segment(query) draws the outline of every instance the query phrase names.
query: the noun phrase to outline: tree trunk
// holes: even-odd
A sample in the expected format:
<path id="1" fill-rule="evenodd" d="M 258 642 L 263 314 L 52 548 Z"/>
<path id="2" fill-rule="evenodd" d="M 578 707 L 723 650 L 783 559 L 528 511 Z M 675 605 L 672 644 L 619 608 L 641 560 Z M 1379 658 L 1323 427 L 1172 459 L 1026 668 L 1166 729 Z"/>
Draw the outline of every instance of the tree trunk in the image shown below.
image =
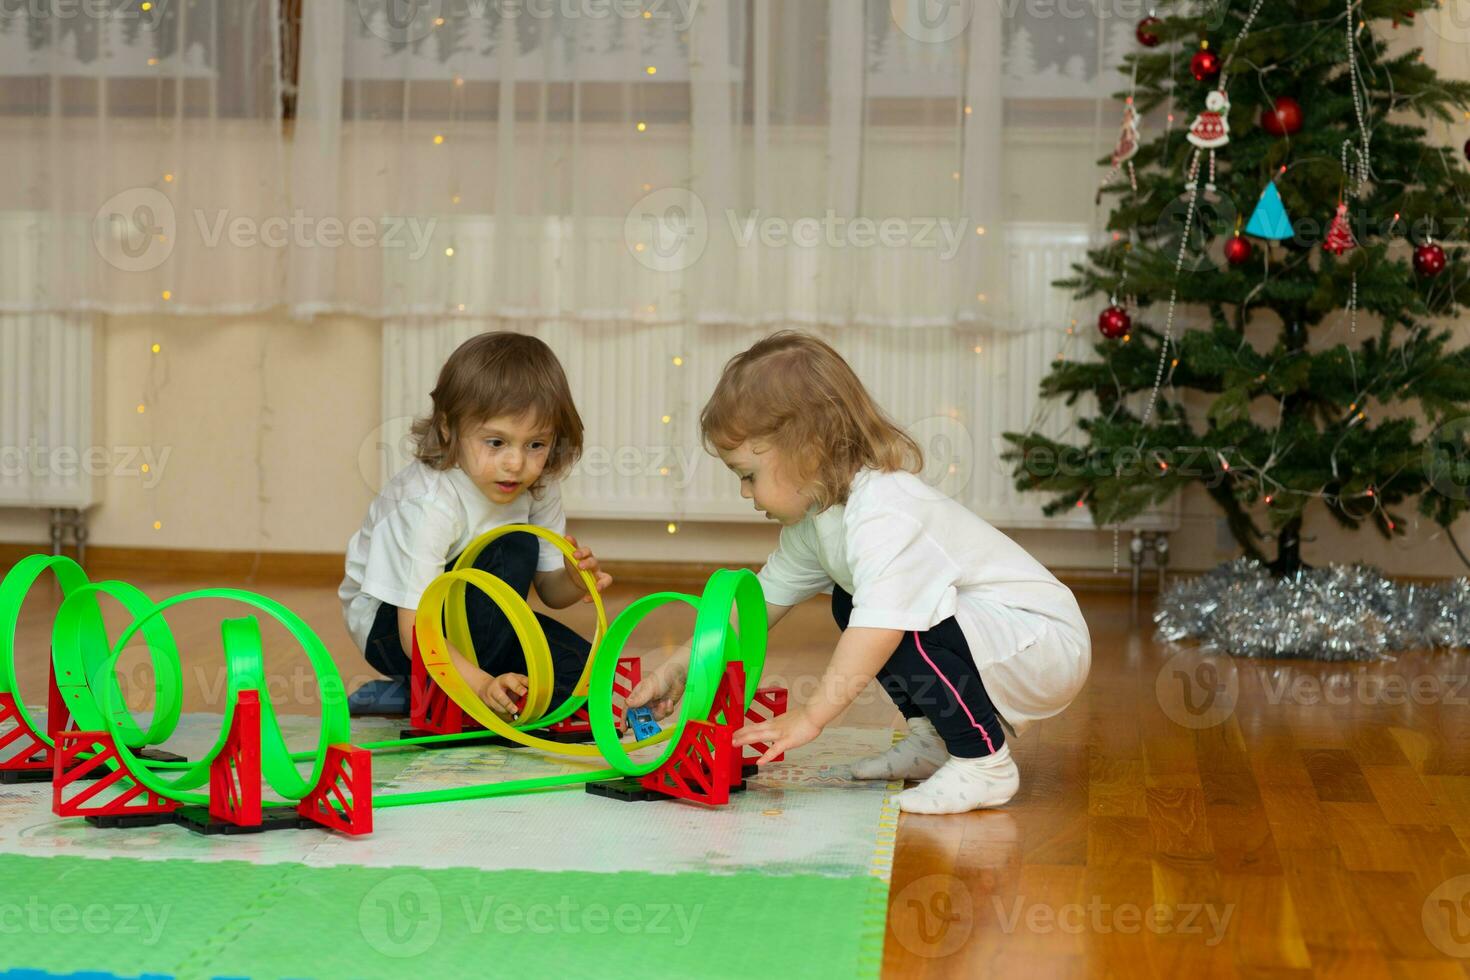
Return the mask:
<path id="1" fill-rule="evenodd" d="M 1269 567 L 1272 574 L 1278 578 L 1293 574 L 1306 567 L 1302 561 L 1300 553 L 1302 518 L 1298 516 L 1285 525 L 1278 534 L 1277 558 Z"/>

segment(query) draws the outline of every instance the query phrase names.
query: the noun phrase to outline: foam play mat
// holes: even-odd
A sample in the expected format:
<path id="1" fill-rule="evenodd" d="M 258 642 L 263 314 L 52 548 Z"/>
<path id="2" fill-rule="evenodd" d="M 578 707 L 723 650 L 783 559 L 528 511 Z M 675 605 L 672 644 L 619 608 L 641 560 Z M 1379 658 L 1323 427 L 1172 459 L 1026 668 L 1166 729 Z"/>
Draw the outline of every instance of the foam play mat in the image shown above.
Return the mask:
<path id="1" fill-rule="evenodd" d="M 773 968 L 798 976 L 876 976 L 879 970 L 896 821 L 889 785 L 849 780 L 846 763 L 888 745 L 890 731 L 830 728 L 820 739 L 757 774 L 723 808 L 673 800 L 625 802 L 587 794 L 581 786 L 500 798 L 383 809 L 369 837 L 351 837 L 319 829 L 205 836 L 176 825 L 108 830 L 51 815 L 49 783 L 0 787 L 0 925 L 7 976 L 392 977 L 434 972 L 540 975 L 745 976 Z M 376 753 L 374 791 L 416 791 L 575 772 L 579 764 L 535 751 L 490 746 Z M 219 715 L 184 715 L 169 749 L 194 756 L 219 735 Z M 394 737 L 399 724 L 384 719 L 354 719 L 355 742 Z M 313 718 L 282 716 L 287 740 L 309 739 Z"/>

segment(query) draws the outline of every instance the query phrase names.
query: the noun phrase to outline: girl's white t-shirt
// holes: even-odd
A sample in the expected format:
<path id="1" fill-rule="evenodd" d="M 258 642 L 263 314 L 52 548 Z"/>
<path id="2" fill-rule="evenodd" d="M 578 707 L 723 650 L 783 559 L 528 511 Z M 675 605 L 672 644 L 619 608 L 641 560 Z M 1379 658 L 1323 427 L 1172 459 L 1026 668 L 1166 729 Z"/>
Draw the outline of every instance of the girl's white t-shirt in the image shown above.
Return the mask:
<path id="1" fill-rule="evenodd" d="M 347 544 L 346 575 L 338 591 L 349 633 L 362 651 L 378 611 L 383 602 L 402 608 L 416 609 L 425 589 L 464 548 L 487 531 L 507 524 L 533 524 L 564 535 L 566 524 L 558 481 L 548 481 L 538 500 L 528 490 L 506 505 L 490 501 L 461 469 L 438 470 L 415 460 L 394 476 L 373 501 L 362 525 Z M 538 571 L 551 571 L 563 567 L 563 554 L 551 543 L 539 539 Z"/>
<path id="2" fill-rule="evenodd" d="M 854 598 L 849 626 L 924 631 L 954 615 L 962 630 L 989 694 L 1003 717 L 1016 728 L 1059 713 L 1078 694 L 1090 668 L 1090 635 L 1075 598 L 1048 570 L 1011 539 L 958 502 L 910 473 L 863 469 L 854 476 L 847 501 L 782 529 L 777 547 L 758 574 L 768 602 L 788 607 L 839 585 Z"/>

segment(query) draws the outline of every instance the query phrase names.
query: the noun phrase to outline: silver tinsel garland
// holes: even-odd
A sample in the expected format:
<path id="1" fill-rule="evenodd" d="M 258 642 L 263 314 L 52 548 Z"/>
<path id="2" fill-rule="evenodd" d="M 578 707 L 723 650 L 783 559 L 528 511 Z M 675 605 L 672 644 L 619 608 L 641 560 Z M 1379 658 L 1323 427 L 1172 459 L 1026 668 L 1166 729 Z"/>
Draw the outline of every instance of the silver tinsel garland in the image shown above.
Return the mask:
<path id="1" fill-rule="evenodd" d="M 1470 579 L 1462 578 L 1435 585 L 1397 584 L 1366 565 L 1338 565 L 1301 571 L 1277 580 L 1260 562 L 1243 558 L 1224 564 L 1197 578 L 1175 581 L 1160 597 L 1154 618 L 1160 640 L 1198 639 L 1203 646 L 1236 656 L 1266 658 L 1304 658 L 1334 661 L 1376 660 L 1397 652 L 1417 649 L 1470 647 Z"/>

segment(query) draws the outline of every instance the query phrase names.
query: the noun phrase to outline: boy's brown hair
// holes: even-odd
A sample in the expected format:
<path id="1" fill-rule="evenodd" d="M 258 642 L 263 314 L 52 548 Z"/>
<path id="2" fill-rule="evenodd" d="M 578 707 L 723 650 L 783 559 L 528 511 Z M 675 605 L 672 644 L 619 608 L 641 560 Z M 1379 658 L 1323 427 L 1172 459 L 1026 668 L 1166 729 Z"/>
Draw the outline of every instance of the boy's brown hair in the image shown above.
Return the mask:
<path id="1" fill-rule="evenodd" d="M 583 424 L 572 398 L 563 368 L 550 348 L 536 337 L 510 332 L 489 332 L 472 337 L 459 346 L 445 362 L 431 395 L 433 406 L 430 415 L 415 421 L 412 427 L 416 458 L 435 469 L 448 470 L 459 461 L 461 432 L 467 427 L 498 416 L 530 415 L 553 430 L 552 442 L 543 475 L 531 488 L 534 493 L 545 479 L 562 477 L 575 463 L 583 451 Z"/>
<path id="2" fill-rule="evenodd" d="M 832 347 L 814 336 L 795 331 L 781 331 L 765 338 L 729 360 L 700 418 L 703 439 L 708 450 L 732 450 L 747 440 L 763 442 L 777 449 L 791 471 L 787 474 L 811 494 L 818 511 L 846 501 L 853 476 L 862 468 L 919 473 L 924 468 L 920 445 L 883 412 L 844 359 Z"/>

